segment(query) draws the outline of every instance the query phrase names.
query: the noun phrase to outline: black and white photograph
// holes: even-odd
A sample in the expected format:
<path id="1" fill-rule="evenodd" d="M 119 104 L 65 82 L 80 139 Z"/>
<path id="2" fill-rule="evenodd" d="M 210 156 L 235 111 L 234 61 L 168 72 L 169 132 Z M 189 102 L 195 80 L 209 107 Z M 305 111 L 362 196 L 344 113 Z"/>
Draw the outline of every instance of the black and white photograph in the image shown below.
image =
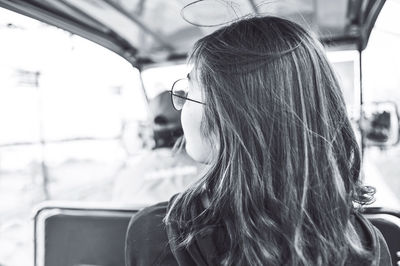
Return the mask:
<path id="1" fill-rule="evenodd" d="M 321 266 L 400 266 L 400 0 L 0 0 L 0 266 Z"/>

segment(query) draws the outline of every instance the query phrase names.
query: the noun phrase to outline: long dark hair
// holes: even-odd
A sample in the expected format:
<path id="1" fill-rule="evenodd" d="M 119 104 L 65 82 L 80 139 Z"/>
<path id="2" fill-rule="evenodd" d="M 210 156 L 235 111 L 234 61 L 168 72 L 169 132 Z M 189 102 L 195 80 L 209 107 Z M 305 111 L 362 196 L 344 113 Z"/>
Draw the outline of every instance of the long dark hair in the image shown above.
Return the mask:
<path id="1" fill-rule="evenodd" d="M 209 171 L 193 186 L 179 195 L 173 203 L 166 217 L 165 222 L 177 222 L 182 232 L 180 247 L 188 246 L 198 234 L 211 233 L 215 224 L 223 225 L 228 242 L 220 264 L 230 265 L 343 265 L 350 253 L 370 261 L 372 253 L 364 249 L 355 229 L 351 216 L 358 206 L 369 203 L 373 196 L 373 189 L 360 185 L 360 152 L 349 120 L 340 87 L 321 45 L 312 35 L 297 24 L 281 18 L 267 16 L 247 18 L 233 23 L 199 40 L 195 45 L 190 58 L 206 101 L 202 124 L 204 137 L 211 142 L 216 137 L 220 143 L 215 155 L 211 159 Z M 209 200 L 209 206 L 200 203 L 205 194 Z"/>

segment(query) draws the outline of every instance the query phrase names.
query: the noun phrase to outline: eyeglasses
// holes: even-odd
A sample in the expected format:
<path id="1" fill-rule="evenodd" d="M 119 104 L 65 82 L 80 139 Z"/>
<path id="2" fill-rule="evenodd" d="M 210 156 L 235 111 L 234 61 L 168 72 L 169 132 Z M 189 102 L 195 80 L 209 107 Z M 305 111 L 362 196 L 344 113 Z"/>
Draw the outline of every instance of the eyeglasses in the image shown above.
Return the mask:
<path id="1" fill-rule="evenodd" d="M 181 111 L 186 101 L 187 100 L 201 104 L 205 105 L 205 103 L 188 98 L 187 97 L 189 90 L 189 82 L 188 78 L 184 78 L 178 80 L 173 83 L 172 88 L 170 91 L 172 104 L 175 109 L 179 111 L 180 109 Z"/>

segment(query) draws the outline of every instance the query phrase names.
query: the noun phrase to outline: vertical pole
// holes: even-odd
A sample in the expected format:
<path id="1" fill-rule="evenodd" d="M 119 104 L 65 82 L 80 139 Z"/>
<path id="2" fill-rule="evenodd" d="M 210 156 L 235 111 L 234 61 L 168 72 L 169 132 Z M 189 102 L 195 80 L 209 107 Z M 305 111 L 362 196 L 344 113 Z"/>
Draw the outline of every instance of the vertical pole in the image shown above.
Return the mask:
<path id="1" fill-rule="evenodd" d="M 45 200 L 49 200 L 48 184 L 49 182 L 48 169 L 46 164 L 45 149 L 46 144 L 44 135 L 44 131 L 42 105 L 42 93 L 39 82 L 40 74 L 42 73 L 38 72 L 35 72 L 35 86 L 37 90 L 38 96 L 38 118 L 39 130 L 39 134 L 41 149 L 41 169 L 43 181 L 42 187 L 45 198 Z"/>
<path id="2" fill-rule="evenodd" d="M 142 69 L 138 67 L 139 72 L 139 76 L 141 85 L 141 90 L 142 88 L 143 95 L 147 103 L 149 102 L 149 100 L 146 90 L 143 79 L 142 74 Z"/>
<path id="3" fill-rule="evenodd" d="M 359 69 L 360 75 L 359 73 L 360 83 L 360 123 L 363 116 L 363 88 L 362 63 L 362 53 L 361 46 L 358 51 L 359 51 Z M 363 162 L 365 149 L 365 139 L 364 135 L 365 135 L 361 127 L 360 126 L 361 136 L 361 163 Z"/>

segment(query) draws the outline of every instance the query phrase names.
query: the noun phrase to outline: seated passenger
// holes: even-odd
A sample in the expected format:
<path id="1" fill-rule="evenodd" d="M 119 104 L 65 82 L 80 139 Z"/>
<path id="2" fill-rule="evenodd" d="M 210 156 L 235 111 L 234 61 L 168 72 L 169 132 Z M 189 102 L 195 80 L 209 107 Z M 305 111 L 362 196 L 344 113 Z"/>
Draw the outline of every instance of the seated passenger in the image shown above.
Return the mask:
<path id="1" fill-rule="evenodd" d="M 207 164 L 208 171 L 192 187 L 164 202 L 144 209 L 132 218 L 127 232 L 126 253 L 126 265 L 339 265 L 391 265 L 389 252 L 382 234 L 360 214 L 360 206 L 372 202 L 374 189 L 360 185 L 360 151 L 348 118 L 340 86 L 320 43 L 308 32 L 298 25 L 285 19 L 267 16 L 248 18 L 232 23 L 199 40 L 195 45 L 189 61 L 194 66 L 187 78 L 175 83 L 171 91 L 175 108 L 182 109 L 181 118 L 188 154 L 197 161 Z"/>
<path id="2" fill-rule="evenodd" d="M 152 117 L 155 146 L 153 150 L 144 153 L 136 157 L 129 159 L 126 166 L 118 175 L 115 181 L 113 193 L 113 201 L 131 204 L 148 205 L 167 200 L 176 193 L 184 191 L 197 178 L 198 164 L 188 156 L 185 150 L 178 147 L 172 149 L 176 143 L 183 135 L 180 119 L 180 112 L 174 109 L 171 103 L 171 95 L 166 90 L 150 101 L 149 106 Z"/>

